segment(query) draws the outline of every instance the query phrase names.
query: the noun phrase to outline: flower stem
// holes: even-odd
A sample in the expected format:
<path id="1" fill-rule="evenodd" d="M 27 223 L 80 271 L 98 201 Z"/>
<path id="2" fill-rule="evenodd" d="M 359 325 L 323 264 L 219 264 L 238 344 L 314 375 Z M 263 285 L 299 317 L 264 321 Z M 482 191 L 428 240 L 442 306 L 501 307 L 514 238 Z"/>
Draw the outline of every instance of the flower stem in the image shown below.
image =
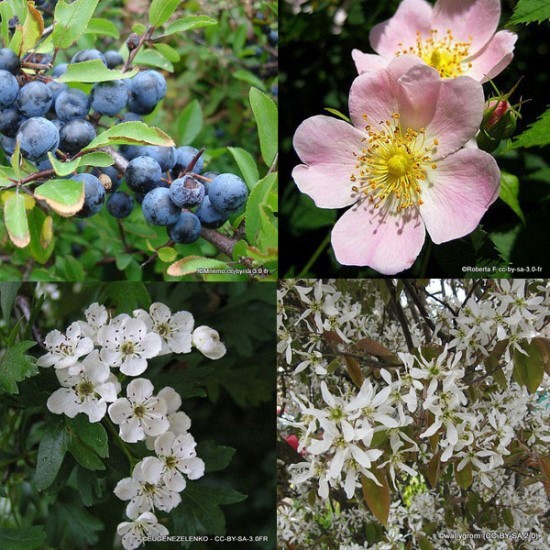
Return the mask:
<path id="1" fill-rule="evenodd" d="M 297 277 L 299 278 L 305 276 L 306 274 L 316 261 L 328 244 L 330 240 L 330 232 L 329 232 L 309 260 L 300 273 Z"/>

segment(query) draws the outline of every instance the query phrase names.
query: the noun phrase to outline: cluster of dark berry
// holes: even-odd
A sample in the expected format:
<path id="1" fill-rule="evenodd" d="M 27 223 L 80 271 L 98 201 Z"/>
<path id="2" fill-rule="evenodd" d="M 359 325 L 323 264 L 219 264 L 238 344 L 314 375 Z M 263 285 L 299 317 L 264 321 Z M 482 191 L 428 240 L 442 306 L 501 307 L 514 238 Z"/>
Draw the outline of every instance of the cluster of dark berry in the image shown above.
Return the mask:
<path id="1" fill-rule="evenodd" d="M 104 116 L 113 117 L 116 123 L 142 120 L 140 115 L 150 114 L 166 93 L 166 81 L 162 74 L 154 70 L 143 70 L 132 78 L 96 83 L 89 94 L 55 79 L 65 73 L 68 65 L 61 64 L 46 70 L 52 59 L 48 56 L 24 60 L 44 66 L 32 75 L 22 72 L 20 59 L 11 49 L 0 49 L 0 126 L 2 148 L 8 156 L 13 154 L 18 140 L 21 154 L 41 171 L 52 170 L 52 165 L 47 155 L 50 151 L 60 159 L 70 159 L 94 140 L 99 119 Z M 248 192 L 245 183 L 233 174 L 202 173 L 203 164 L 202 153 L 193 147 L 121 146 L 120 153 L 129 161 L 125 173 L 114 167 L 95 168 L 91 174 L 87 172 L 74 175 L 69 178 L 84 182 L 85 194 L 84 206 L 77 216 L 88 217 L 97 213 L 107 199 L 107 210 L 116 218 L 125 218 L 133 211 L 135 201 L 141 205 L 145 219 L 155 225 L 166 226 L 171 240 L 180 243 L 191 243 L 199 237 L 202 226 L 209 228 L 218 228 L 247 201 Z M 114 50 L 103 52 L 93 49 L 79 51 L 71 60 L 70 64 L 99 59 L 110 69 L 120 66 L 124 59 Z M 134 196 L 119 189 L 124 178 Z"/>

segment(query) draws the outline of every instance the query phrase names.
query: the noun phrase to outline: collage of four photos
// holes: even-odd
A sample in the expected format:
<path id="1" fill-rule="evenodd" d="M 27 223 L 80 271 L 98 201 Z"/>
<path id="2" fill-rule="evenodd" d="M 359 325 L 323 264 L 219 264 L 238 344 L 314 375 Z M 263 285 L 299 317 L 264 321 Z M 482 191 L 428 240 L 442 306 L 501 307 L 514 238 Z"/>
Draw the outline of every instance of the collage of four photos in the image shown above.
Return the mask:
<path id="1" fill-rule="evenodd" d="M 550 549 L 550 115 L 548 108 L 550 3 L 529 0 L 3 0 L 0 11 L 0 550 L 258 549 L 317 550 Z"/>

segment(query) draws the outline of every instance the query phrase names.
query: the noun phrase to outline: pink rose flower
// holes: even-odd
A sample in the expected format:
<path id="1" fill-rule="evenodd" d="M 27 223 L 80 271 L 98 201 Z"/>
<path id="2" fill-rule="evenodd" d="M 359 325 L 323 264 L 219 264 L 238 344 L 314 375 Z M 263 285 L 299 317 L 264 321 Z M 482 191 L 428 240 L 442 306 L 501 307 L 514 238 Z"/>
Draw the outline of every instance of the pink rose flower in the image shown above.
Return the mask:
<path id="1" fill-rule="evenodd" d="M 496 31 L 499 21 L 501 8 L 499 0 L 437 0 L 434 7 L 424 0 L 403 0 L 392 18 L 373 27 L 369 35 L 371 47 L 380 55 L 366 54 L 357 49 L 353 51 L 352 55 L 359 73 L 372 72 L 384 67 L 396 56 L 413 53 L 438 71 L 443 78 L 451 78 L 467 75 L 483 83 L 495 77 L 511 62 L 517 35 L 508 31 Z"/>
<path id="2" fill-rule="evenodd" d="M 326 116 L 314 116 L 304 121 L 295 132 L 293 144 L 303 164 L 296 166 L 292 175 L 300 190 L 310 196 L 319 208 L 340 208 L 353 205 L 337 222 L 332 231 L 332 244 L 338 261 L 345 265 L 369 266 L 387 276 L 411 267 L 424 244 L 426 229 L 435 244 L 459 238 L 474 231 L 488 207 L 498 198 L 500 174 L 496 161 L 488 154 L 466 143 L 477 133 L 483 115 L 484 101 L 482 86 L 470 77 L 443 80 L 435 70 L 418 61 L 417 56 L 405 55 L 394 59 L 385 70 L 357 76 L 350 89 L 349 106 L 352 124 Z"/>

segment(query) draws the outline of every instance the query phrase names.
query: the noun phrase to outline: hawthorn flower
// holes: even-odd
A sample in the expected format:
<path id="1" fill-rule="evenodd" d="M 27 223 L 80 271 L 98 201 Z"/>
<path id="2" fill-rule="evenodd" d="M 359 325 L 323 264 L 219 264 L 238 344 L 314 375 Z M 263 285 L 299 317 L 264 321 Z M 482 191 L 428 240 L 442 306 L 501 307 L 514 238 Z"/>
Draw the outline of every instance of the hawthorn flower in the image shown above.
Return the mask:
<path id="1" fill-rule="evenodd" d="M 193 331 L 192 338 L 193 345 L 207 358 L 215 360 L 219 359 L 226 354 L 226 347 L 220 340 L 219 333 L 215 330 L 206 326 L 199 326 Z"/>
<path id="2" fill-rule="evenodd" d="M 80 413 L 86 414 L 91 422 L 98 422 L 104 417 L 107 409 L 107 403 L 113 402 L 117 399 L 117 395 L 120 391 L 120 384 L 107 365 L 100 360 L 98 351 L 95 350 L 85 358 L 81 365 L 82 369 L 75 375 L 70 374 L 70 369 L 58 369 L 56 373 L 59 381 L 63 387 L 55 391 L 49 398 L 47 402 L 48 409 L 55 414 L 64 414 L 71 418 Z"/>
<path id="3" fill-rule="evenodd" d="M 496 31 L 499 22 L 501 9 L 500 0 L 469 0 L 461 2 L 454 0 L 438 0 L 433 8 L 426 0 L 403 0 L 392 18 L 373 27 L 369 37 L 371 46 L 379 55 L 365 54 L 358 50 L 353 50 L 352 55 L 359 73 L 375 71 L 385 67 L 393 58 L 407 54 L 413 54 L 438 71 L 442 78 L 455 78 L 465 74 L 483 83 L 496 76 L 511 63 L 517 35 L 508 31 Z"/>
<path id="4" fill-rule="evenodd" d="M 176 353 L 187 353 L 191 352 L 192 346 L 192 334 L 194 322 L 193 315 L 186 311 L 182 311 L 172 314 L 170 309 L 165 305 L 161 303 L 153 303 L 148 312 L 141 310 L 134 310 L 134 316 L 145 323 L 149 331 L 158 334 L 162 340 L 162 346 L 159 355 L 167 354 L 171 352 Z"/>
<path id="5" fill-rule="evenodd" d="M 411 267 L 423 246 L 426 229 L 435 244 L 459 238 L 473 231 L 488 208 L 498 198 L 500 173 L 495 160 L 487 153 L 474 148 L 463 148 L 479 129 L 484 107 L 482 86 L 467 76 L 443 81 L 437 71 L 419 62 L 416 56 L 405 55 L 391 61 L 387 69 L 357 77 L 350 90 L 349 105 L 352 124 L 326 116 L 315 116 L 303 121 L 294 135 L 294 147 L 304 163 L 293 168 L 293 177 L 300 190 L 311 197 L 319 208 L 339 208 L 352 206 L 337 222 L 332 232 L 332 244 L 338 261 L 344 265 L 369 266 L 384 274 L 394 274 Z"/>
<path id="6" fill-rule="evenodd" d="M 48 367 L 53 366 L 57 369 L 70 368 L 70 374 L 77 374 L 79 369 L 75 365 L 81 357 L 90 353 L 94 348 L 94 342 L 83 333 L 78 323 L 75 322 L 70 325 L 65 334 L 57 330 L 53 330 L 46 336 L 44 344 L 48 352 L 44 355 L 38 358 L 37 365 L 43 367 Z"/>
<path id="7" fill-rule="evenodd" d="M 127 387 L 127 397 L 118 399 L 109 406 L 108 412 L 112 421 L 119 426 L 121 440 L 131 443 L 144 440 L 146 436 L 157 436 L 167 431 L 169 427 L 169 422 L 166 416 L 167 404 L 162 398 L 153 396 L 154 386 L 148 379 L 138 378 L 129 383 Z"/>
<path id="8" fill-rule="evenodd" d="M 155 515 L 150 512 L 144 512 L 130 521 L 120 523 L 117 527 L 117 532 L 122 538 L 122 544 L 125 550 L 133 550 L 141 545 L 147 537 L 161 537 L 168 536 L 169 532 L 167 528 L 159 523 Z"/>
<path id="9" fill-rule="evenodd" d="M 158 460 L 162 467 L 162 478 L 165 484 L 169 489 L 180 492 L 184 490 L 186 486 L 186 481 L 183 474 L 192 480 L 198 479 L 204 475 L 205 467 L 204 461 L 198 457 L 195 449 L 196 443 L 192 435 L 188 433 L 176 436 L 173 432 L 166 432 L 157 438 L 154 445 Z"/>
<path id="10" fill-rule="evenodd" d="M 109 313 L 106 307 L 97 303 L 92 303 L 85 311 L 86 321 L 77 321 L 83 333 L 95 342 L 99 331 L 102 327 L 108 324 L 109 320 Z"/>
<path id="11" fill-rule="evenodd" d="M 164 511 L 169 512 L 181 502 L 181 496 L 175 491 L 167 487 L 162 478 L 162 465 L 153 457 L 146 457 L 135 466 L 131 478 L 125 478 L 119 481 L 114 490 L 115 495 L 120 499 L 130 501 L 125 512 L 130 518 L 135 517 L 143 513 L 157 509 Z"/>
<path id="12" fill-rule="evenodd" d="M 147 368 L 147 360 L 158 355 L 163 344 L 159 335 L 149 331 L 145 323 L 139 319 L 134 319 L 126 315 L 116 319 L 108 325 L 100 329 L 97 336 L 98 342 L 102 347 L 100 354 L 103 361 L 114 367 L 119 367 L 122 373 L 131 376 L 141 375 Z"/>

